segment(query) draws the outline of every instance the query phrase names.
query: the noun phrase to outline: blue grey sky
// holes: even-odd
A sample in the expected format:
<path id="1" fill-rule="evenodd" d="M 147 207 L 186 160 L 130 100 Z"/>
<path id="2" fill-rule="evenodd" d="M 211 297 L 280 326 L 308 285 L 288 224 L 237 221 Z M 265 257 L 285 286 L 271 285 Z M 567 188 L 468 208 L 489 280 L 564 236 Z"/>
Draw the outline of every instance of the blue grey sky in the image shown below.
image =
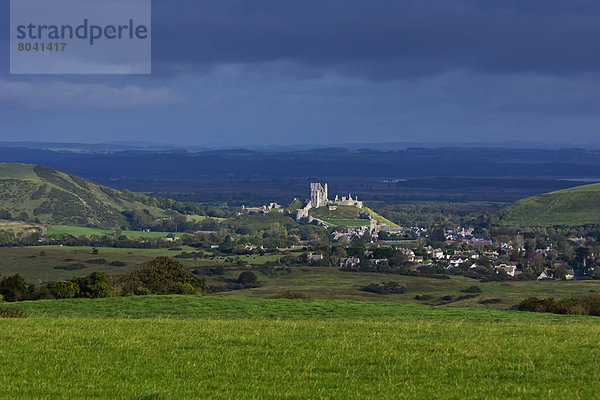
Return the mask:
<path id="1" fill-rule="evenodd" d="M 9 75 L 8 28 L 0 29 L 0 140 L 81 142 L 138 141 L 200 146 L 319 144 L 382 142 L 487 142 L 516 141 L 588 143 L 598 141 L 600 122 L 600 3 L 596 0 L 453 0 L 301 0 L 154 0 L 152 12 L 152 76 L 89 76 L 49 75 L 31 76 Z M 0 4 L 0 26 L 9 27 L 8 0 Z"/>

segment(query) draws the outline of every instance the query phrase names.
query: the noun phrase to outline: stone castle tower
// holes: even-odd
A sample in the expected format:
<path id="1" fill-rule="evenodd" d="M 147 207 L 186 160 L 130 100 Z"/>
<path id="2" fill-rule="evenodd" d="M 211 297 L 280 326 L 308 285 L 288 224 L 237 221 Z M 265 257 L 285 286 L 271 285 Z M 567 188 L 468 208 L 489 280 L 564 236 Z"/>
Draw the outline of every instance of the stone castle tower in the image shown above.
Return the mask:
<path id="1" fill-rule="evenodd" d="M 317 208 L 326 205 L 328 202 L 328 186 L 325 182 L 324 187 L 319 183 L 310 183 L 311 195 L 311 199 L 310 203 L 312 207 Z"/>

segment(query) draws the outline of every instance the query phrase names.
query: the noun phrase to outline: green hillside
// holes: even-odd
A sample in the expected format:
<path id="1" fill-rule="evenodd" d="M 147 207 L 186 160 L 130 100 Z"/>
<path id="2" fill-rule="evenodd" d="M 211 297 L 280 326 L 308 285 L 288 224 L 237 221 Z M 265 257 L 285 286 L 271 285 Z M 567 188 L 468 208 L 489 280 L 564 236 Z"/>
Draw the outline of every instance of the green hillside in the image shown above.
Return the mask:
<path id="1" fill-rule="evenodd" d="M 24 164 L 12 164 L 0 163 L 0 217 L 7 219 L 16 219 L 48 224 L 89 226 L 111 228 L 126 225 L 127 221 L 122 212 L 128 210 L 146 209 L 155 217 L 166 217 L 166 210 L 160 207 L 164 200 L 125 191 L 120 191 L 47 167 Z"/>
<path id="2" fill-rule="evenodd" d="M 331 226 L 355 226 L 368 225 L 368 221 L 367 217 L 362 224 L 360 220 L 362 214 L 365 214 L 376 220 L 380 224 L 385 224 L 394 227 L 398 227 L 397 225 L 383 217 L 374 211 L 367 207 L 358 208 L 353 206 L 337 206 L 335 210 L 331 210 L 327 207 L 322 207 L 311 209 L 309 212 L 311 216 L 321 219 L 327 222 L 331 222 Z M 347 222 L 343 223 L 345 219 Z"/>
<path id="3" fill-rule="evenodd" d="M 573 226 L 600 223 L 600 184 L 591 184 L 544 194 L 521 200 L 501 210 L 500 217 L 505 225 L 536 226 L 568 225 Z"/>

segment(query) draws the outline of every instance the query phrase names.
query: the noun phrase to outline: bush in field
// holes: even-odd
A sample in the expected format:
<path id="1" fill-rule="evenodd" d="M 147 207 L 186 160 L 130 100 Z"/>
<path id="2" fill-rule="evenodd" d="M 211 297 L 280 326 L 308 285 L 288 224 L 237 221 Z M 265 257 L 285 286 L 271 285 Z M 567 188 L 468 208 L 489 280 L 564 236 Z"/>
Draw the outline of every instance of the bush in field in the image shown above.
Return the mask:
<path id="1" fill-rule="evenodd" d="M 417 295 L 416 294 L 415 299 L 421 301 L 425 301 L 433 299 L 434 297 L 433 295 L 425 294 L 420 294 L 422 295 Z"/>
<path id="2" fill-rule="evenodd" d="M 599 316 L 600 316 L 600 293 L 594 293 L 592 294 L 591 294 L 586 297 L 587 303 L 586 302 L 587 306 L 590 315 Z"/>
<path id="3" fill-rule="evenodd" d="M 102 265 L 107 263 L 107 260 L 103 258 L 99 258 L 101 259 L 90 259 L 85 261 L 86 263 Z"/>
<path id="4" fill-rule="evenodd" d="M 208 289 L 205 279 L 196 277 L 193 273 L 185 269 L 183 265 L 178 261 L 172 258 L 166 257 L 156 257 L 143 265 L 136 270 L 122 275 L 118 282 L 122 285 L 121 291 L 123 295 L 137 294 L 145 288 L 155 294 L 208 294 Z"/>
<path id="5" fill-rule="evenodd" d="M 80 291 L 78 297 L 91 298 L 101 298 L 110 297 L 112 293 L 109 277 L 105 272 L 94 272 L 86 277 L 74 279 L 73 282 L 78 285 Z"/>
<path id="6" fill-rule="evenodd" d="M 249 271 L 243 271 L 239 276 L 237 280 L 237 282 L 244 285 L 256 283 L 257 281 L 257 277 L 253 272 Z"/>
<path id="7" fill-rule="evenodd" d="M 18 274 L 12 276 L 6 277 L 0 280 L 0 293 L 4 298 L 4 300 L 8 302 L 12 302 L 24 300 L 28 299 L 29 295 L 29 287 L 24 279 Z"/>
<path id="8" fill-rule="evenodd" d="M 113 266 L 122 267 L 127 265 L 127 263 L 120 261 L 114 261 L 110 263 L 110 266 Z"/>
<path id="9" fill-rule="evenodd" d="M 48 285 L 48 290 L 51 296 L 57 299 L 66 299 L 76 297 L 79 293 L 79 287 L 76 283 L 69 281 L 58 281 L 52 282 Z"/>
<path id="10" fill-rule="evenodd" d="M 480 293 L 483 291 L 477 286 L 470 286 L 470 287 L 463 290 L 461 291 L 464 293 Z"/>
<path id="11" fill-rule="evenodd" d="M 362 289 L 364 291 L 376 293 L 381 294 L 401 294 L 406 291 L 406 287 L 398 282 L 388 281 L 389 282 L 374 283 L 367 286 Z"/>
<path id="12" fill-rule="evenodd" d="M 522 311 L 562 314 L 585 315 L 589 315 L 600 316 L 600 293 L 594 293 L 584 297 L 571 297 L 558 300 L 552 298 L 542 299 L 531 297 L 524 300 L 518 305 L 518 309 Z"/>
<path id="13" fill-rule="evenodd" d="M 479 302 L 481 304 L 497 304 L 502 302 L 504 300 L 497 298 L 492 298 L 488 299 L 485 299 Z"/>
<path id="14" fill-rule="evenodd" d="M 189 283 L 181 283 L 173 286 L 171 293 L 176 294 L 188 295 L 192 295 L 196 294 L 196 289 Z"/>
<path id="15" fill-rule="evenodd" d="M 84 264 L 80 263 L 71 263 L 73 264 L 68 264 L 57 266 L 54 267 L 54 269 L 69 271 L 72 271 L 86 269 L 86 267 Z"/>
<path id="16" fill-rule="evenodd" d="M 309 297 L 306 293 L 299 291 L 287 290 L 283 290 L 276 295 L 275 298 L 282 299 L 308 299 Z"/>
<path id="17" fill-rule="evenodd" d="M 223 266 L 216 266 L 212 268 L 210 268 L 210 270 L 211 274 L 216 275 L 221 275 L 225 274 L 226 270 Z"/>

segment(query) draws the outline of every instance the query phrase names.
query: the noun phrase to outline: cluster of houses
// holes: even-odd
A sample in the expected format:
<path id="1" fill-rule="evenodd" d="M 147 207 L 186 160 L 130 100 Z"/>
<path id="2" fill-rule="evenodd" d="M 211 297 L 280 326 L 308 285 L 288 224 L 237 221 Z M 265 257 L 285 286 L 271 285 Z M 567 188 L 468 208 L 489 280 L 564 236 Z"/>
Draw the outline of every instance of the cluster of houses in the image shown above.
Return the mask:
<path id="1" fill-rule="evenodd" d="M 283 213 L 284 210 L 282 206 L 276 203 L 271 203 L 268 205 L 264 205 L 260 207 L 247 207 L 243 204 L 241 210 L 237 215 L 260 214 L 267 214 L 273 211 L 275 211 Z"/>
<path id="2" fill-rule="evenodd" d="M 492 269 L 499 273 L 503 273 L 510 277 L 516 278 L 523 274 L 522 266 L 514 261 L 508 261 L 499 255 L 515 251 L 524 252 L 524 247 L 511 241 L 495 243 L 490 240 L 476 237 L 473 228 L 457 228 L 457 229 L 445 231 L 446 244 L 461 243 L 460 250 L 453 250 L 447 251 L 429 246 L 424 249 L 428 253 L 426 257 L 415 254 L 414 249 L 397 247 L 400 252 L 405 255 L 408 262 L 412 263 L 415 270 L 421 267 L 435 265 L 450 270 L 468 265 L 469 270 L 486 269 Z M 345 231 L 333 233 L 333 239 L 338 240 L 345 238 L 361 237 L 368 232 L 373 234 L 369 227 L 349 227 Z M 576 278 L 577 273 L 564 262 L 556 261 L 554 267 L 562 267 L 561 279 L 571 280 Z M 339 263 L 340 267 L 351 267 L 360 264 L 359 258 L 348 257 L 341 259 Z M 537 280 L 554 279 L 559 277 L 554 275 L 554 269 L 547 268 L 537 276 Z M 372 259 L 373 251 L 365 250 L 365 257 L 375 265 L 387 262 L 387 259 Z M 549 257 L 553 251 L 552 246 L 542 249 L 534 250 L 545 258 Z M 427 236 L 427 231 L 419 227 L 414 233 L 417 237 Z M 569 238 L 576 243 L 584 244 L 584 238 Z M 587 274 L 593 274 L 595 265 L 590 265 L 587 270 Z M 479 263 L 483 257 L 485 266 Z M 406 233 L 408 228 L 403 228 L 402 232 Z"/>

